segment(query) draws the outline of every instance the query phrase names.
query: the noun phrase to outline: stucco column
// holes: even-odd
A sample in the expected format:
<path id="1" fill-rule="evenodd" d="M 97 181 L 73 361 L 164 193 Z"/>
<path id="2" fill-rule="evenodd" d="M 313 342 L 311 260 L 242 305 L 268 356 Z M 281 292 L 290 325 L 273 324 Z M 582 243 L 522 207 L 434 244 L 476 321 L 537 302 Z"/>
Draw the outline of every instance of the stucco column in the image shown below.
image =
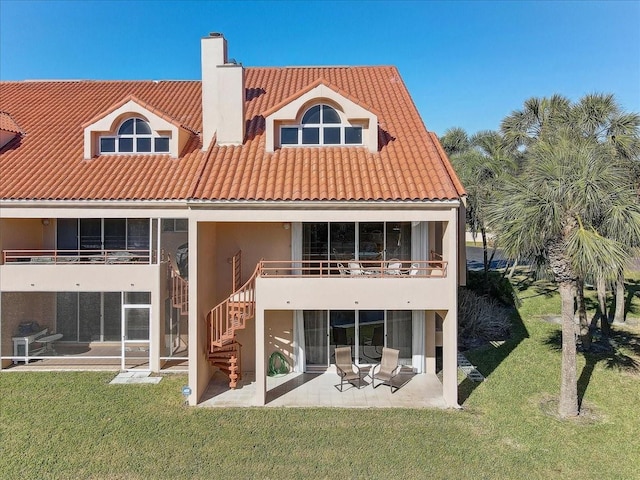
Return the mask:
<path id="1" fill-rule="evenodd" d="M 189 369 L 188 378 L 188 384 L 191 388 L 191 393 L 188 398 L 189 405 L 197 405 L 198 400 L 207 387 L 200 380 L 200 373 L 204 367 L 204 358 L 206 350 L 207 336 L 205 329 L 198 321 L 199 315 L 197 290 L 198 266 L 197 262 L 198 256 L 198 222 L 194 219 L 190 217 L 188 228 L 188 240 L 189 248 L 192 253 L 188 259 L 189 282 L 188 287 L 189 306 L 188 321 L 189 326 L 188 331 L 189 338 L 188 345 Z"/>
<path id="2" fill-rule="evenodd" d="M 457 310 L 458 268 L 457 264 L 458 256 L 458 209 L 452 208 L 449 215 L 449 221 L 444 224 L 443 241 L 443 256 L 449 262 L 447 271 L 448 293 L 448 308 L 446 312 L 440 313 L 443 319 L 443 392 L 444 398 L 449 407 L 458 408 L 457 367 Z"/>
<path id="3" fill-rule="evenodd" d="M 266 374 L 267 372 L 265 358 L 265 319 L 264 310 L 261 308 L 256 300 L 255 325 L 255 346 L 256 344 L 255 359 L 256 393 L 255 402 L 256 406 L 264 406 L 266 403 Z"/>
<path id="4" fill-rule="evenodd" d="M 426 337 L 425 346 L 426 368 L 425 373 L 432 374 L 436 374 L 436 328 L 435 311 L 425 311 L 426 323 Z"/>
<path id="5" fill-rule="evenodd" d="M 443 326 L 443 394 L 445 401 L 449 407 L 458 407 L 457 363 L 457 316 L 455 310 L 449 310 L 444 317 Z"/>

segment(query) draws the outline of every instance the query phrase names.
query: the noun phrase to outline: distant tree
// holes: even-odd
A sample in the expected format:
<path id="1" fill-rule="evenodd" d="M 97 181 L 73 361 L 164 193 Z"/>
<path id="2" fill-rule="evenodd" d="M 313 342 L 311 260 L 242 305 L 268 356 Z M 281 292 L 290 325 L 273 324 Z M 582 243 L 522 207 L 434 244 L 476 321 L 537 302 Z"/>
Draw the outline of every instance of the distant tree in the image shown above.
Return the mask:
<path id="1" fill-rule="evenodd" d="M 449 157 L 468 151 L 471 147 L 470 139 L 466 131 L 459 127 L 454 127 L 447 129 L 442 137 L 440 137 L 440 141 L 445 151 Z"/>
<path id="2" fill-rule="evenodd" d="M 486 224 L 486 210 L 494 195 L 497 190 L 501 176 L 507 173 L 513 173 L 515 166 L 513 158 L 505 147 L 502 137 L 497 131 L 481 131 L 469 138 L 467 149 L 451 155 L 451 161 L 466 188 L 468 196 L 467 203 L 467 224 L 474 237 L 479 233 L 482 240 L 485 284 L 488 289 L 489 283 L 488 274 L 491 260 L 488 254 L 488 240 Z"/>

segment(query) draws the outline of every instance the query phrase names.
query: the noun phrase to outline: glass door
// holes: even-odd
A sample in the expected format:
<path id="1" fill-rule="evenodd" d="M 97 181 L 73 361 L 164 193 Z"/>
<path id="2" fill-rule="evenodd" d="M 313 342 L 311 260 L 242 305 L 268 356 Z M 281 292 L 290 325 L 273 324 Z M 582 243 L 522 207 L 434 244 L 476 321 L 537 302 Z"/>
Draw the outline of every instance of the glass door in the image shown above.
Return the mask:
<path id="1" fill-rule="evenodd" d="M 327 347 L 328 343 L 327 316 L 327 312 L 322 310 L 306 310 L 303 313 L 304 325 L 305 347 L 306 367 L 328 367 Z"/>
<path id="2" fill-rule="evenodd" d="M 384 345 L 384 334 L 385 316 L 383 310 L 369 311 L 364 310 L 358 312 L 358 350 L 359 364 L 374 364 L 380 362 L 382 355 L 382 349 Z"/>
<path id="3" fill-rule="evenodd" d="M 150 371 L 149 357 L 151 306 L 147 305 L 123 304 L 122 313 L 122 370 L 137 370 Z"/>

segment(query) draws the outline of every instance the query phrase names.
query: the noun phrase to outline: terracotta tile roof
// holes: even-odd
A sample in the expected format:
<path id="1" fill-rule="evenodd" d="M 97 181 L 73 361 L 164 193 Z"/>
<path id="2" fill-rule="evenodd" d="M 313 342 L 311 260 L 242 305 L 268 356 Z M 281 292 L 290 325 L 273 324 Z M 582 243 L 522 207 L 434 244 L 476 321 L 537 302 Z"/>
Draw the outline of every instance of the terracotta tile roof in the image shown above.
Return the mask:
<path id="1" fill-rule="evenodd" d="M 419 200 L 458 199 L 464 191 L 435 135 L 427 131 L 395 67 L 293 67 L 289 68 L 246 68 L 246 140 L 242 146 L 222 147 L 215 144 L 206 152 L 201 151 L 201 87 L 199 81 L 130 81 L 0 82 L 0 110 L 10 112 L 14 120 L 28 132 L 18 147 L 0 150 L 0 199 L 115 200 L 149 200 L 172 199 L 216 200 Z M 364 147 L 290 148 L 265 153 L 265 113 L 318 82 L 323 82 L 376 113 L 379 121 L 379 152 L 371 153 Z M 130 98 L 194 132 L 191 140 L 178 160 L 164 155 L 109 155 L 83 161 L 83 126 Z"/>
<path id="2" fill-rule="evenodd" d="M 195 131 L 190 127 L 181 123 L 166 113 L 143 101 L 133 95 L 129 95 L 116 103 L 107 109 L 83 124 L 82 127 L 85 128 L 109 114 L 130 101 L 132 101 L 149 111 L 159 116 L 168 122 L 191 131 L 193 133 L 198 134 L 199 132 Z"/>
<path id="3" fill-rule="evenodd" d="M 14 121 L 9 113 L 0 110 L 0 130 L 3 131 L 13 133 L 20 133 L 20 134 L 24 133 L 16 122 Z"/>

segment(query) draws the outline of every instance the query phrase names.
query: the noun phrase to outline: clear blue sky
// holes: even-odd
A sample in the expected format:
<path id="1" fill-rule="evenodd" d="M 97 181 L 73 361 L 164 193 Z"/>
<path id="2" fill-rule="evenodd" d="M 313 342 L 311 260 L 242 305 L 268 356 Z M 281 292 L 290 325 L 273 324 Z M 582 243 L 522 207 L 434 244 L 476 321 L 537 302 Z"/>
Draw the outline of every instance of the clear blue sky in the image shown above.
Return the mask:
<path id="1" fill-rule="evenodd" d="M 640 1 L 382 1 L 231 1 L 36 1 L 0 0 L 0 79 L 200 79 L 200 38 L 212 31 L 223 32 L 229 43 L 229 56 L 248 66 L 327 65 L 397 65 L 428 128 L 441 135 L 449 127 L 461 126 L 471 133 L 484 129 L 497 129 L 502 118 L 521 106 L 526 98 L 561 93 L 574 100 L 589 92 L 613 93 L 626 111 L 640 112 Z"/>

